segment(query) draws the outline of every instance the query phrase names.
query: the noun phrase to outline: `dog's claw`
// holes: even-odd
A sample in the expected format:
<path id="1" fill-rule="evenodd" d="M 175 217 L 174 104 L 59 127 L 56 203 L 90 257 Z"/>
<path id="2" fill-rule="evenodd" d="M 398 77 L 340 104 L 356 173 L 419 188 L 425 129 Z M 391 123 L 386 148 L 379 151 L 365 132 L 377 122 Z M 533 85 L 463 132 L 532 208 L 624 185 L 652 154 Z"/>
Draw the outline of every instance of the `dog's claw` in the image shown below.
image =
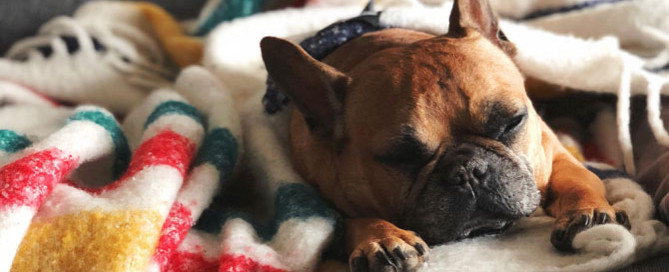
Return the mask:
<path id="1" fill-rule="evenodd" d="M 566 223 L 559 224 L 553 232 L 551 236 L 551 242 L 555 248 L 561 251 L 568 251 L 566 252 L 574 251 L 572 244 L 574 237 L 579 233 L 596 225 L 611 223 L 614 223 L 611 215 L 602 211 L 594 210 L 590 212 L 580 213 L 574 213 Z M 630 229 L 629 219 L 624 211 L 615 212 L 615 220 L 618 224 L 622 225 L 628 229 Z M 564 227 L 560 227 L 561 224 Z"/>
<path id="2" fill-rule="evenodd" d="M 402 252 L 402 250 L 398 247 L 393 250 L 393 254 L 400 260 L 402 261 L 407 260 L 407 256 Z"/>
<path id="3" fill-rule="evenodd" d="M 568 224 L 565 230 L 555 230 L 551 237 L 551 241 L 554 246 L 559 250 L 564 251 L 572 251 L 572 241 L 575 235 L 580 232 L 588 228 L 590 221 L 590 217 L 584 214 L 568 223 Z"/>
<path id="4" fill-rule="evenodd" d="M 623 211 L 619 211 L 617 212 L 616 213 L 616 221 L 620 224 L 622 225 L 629 230 L 630 228 L 631 230 L 631 226 L 628 215 Z"/>
<path id="5" fill-rule="evenodd" d="M 391 259 L 393 257 L 388 256 L 384 250 L 376 251 L 375 255 L 378 262 L 377 263 L 381 266 L 381 270 L 386 270 L 395 271 L 391 268 L 396 268 L 397 266 L 395 263 L 395 261 Z"/>
<path id="6" fill-rule="evenodd" d="M 591 219 L 592 218 L 588 215 L 584 215 L 586 214 L 580 216 L 579 220 L 576 221 L 572 224 L 574 225 L 569 228 L 571 229 L 581 229 L 586 228 L 590 225 Z"/>
<path id="7" fill-rule="evenodd" d="M 596 217 L 595 224 L 602 224 L 611 223 L 613 222 L 609 216 L 608 214 L 604 213 L 597 213 L 595 219 Z"/>
<path id="8" fill-rule="evenodd" d="M 419 254 L 419 256 L 421 256 L 425 255 L 426 251 L 426 250 L 422 244 L 418 243 L 417 242 L 414 246 L 418 252 Z"/>

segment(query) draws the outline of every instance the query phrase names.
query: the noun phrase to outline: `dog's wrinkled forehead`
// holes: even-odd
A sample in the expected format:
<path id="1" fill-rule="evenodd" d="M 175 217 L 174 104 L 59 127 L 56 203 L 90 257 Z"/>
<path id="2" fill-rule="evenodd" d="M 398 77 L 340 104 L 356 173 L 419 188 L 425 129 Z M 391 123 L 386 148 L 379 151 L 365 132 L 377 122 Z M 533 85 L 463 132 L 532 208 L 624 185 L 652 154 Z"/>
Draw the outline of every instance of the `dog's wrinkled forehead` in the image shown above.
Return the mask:
<path id="1" fill-rule="evenodd" d="M 416 106 L 430 107 L 437 98 L 451 108 L 441 113 L 458 121 L 473 125 L 477 121 L 485 121 L 490 114 L 497 114 L 490 109 L 495 105 L 499 109 L 507 109 L 512 112 L 522 107 L 526 102 L 522 76 L 511 59 L 504 52 L 474 31 L 465 38 L 453 39 L 445 37 L 440 37 L 416 43 L 415 48 L 409 47 L 410 54 L 415 56 L 414 65 L 420 75 L 426 77 L 422 80 L 432 81 L 431 86 L 411 91 L 424 93 Z"/>
<path id="2" fill-rule="evenodd" d="M 409 126 L 419 134 L 417 137 L 425 139 L 445 139 L 451 137 L 458 125 L 465 126 L 474 133 L 483 131 L 489 121 L 497 116 L 514 115 L 524 110 L 527 102 L 522 76 L 512 61 L 504 52 L 477 33 L 472 33 L 466 38 L 437 37 L 420 41 L 402 48 L 394 48 L 383 51 L 370 58 L 360 68 L 349 74 L 353 77 L 354 87 L 350 92 L 350 96 L 364 96 L 352 100 L 379 101 L 377 110 L 384 114 L 374 115 L 380 118 L 374 122 L 403 125 L 394 133 L 399 134 L 404 127 Z M 364 92 L 359 90 L 381 89 L 383 92 Z"/>

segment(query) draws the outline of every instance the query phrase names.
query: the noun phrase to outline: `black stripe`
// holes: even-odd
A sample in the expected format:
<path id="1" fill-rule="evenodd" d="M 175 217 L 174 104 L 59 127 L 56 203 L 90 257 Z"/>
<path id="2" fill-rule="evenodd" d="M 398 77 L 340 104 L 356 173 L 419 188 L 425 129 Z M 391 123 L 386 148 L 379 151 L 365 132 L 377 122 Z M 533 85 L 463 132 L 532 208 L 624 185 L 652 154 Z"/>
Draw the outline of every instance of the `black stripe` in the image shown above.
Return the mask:
<path id="1" fill-rule="evenodd" d="M 650 72 L 657 73 L 669 70 L 669 63 L 668 63 L 664 65 L 659 67 L 653 68 L 646 68 L 645 70 Z"/>
<path id="2" fill-rule="evenodd" d="M 629 175 L 623 171 L 618 169 L 600 169 L 590 165 L 586 165 L 586 168 L 593 173 L 603 180 L 615 178 L 625 178 L 630 179 Z"/>
<path id="3" fill-rule="evenodd" d="M 627 1 L 631 0 L 592 0 L 594 1 L 586 2 L 570 6 L 562 7 L 551 8 L 547 9 L 539 10 L 532 12 L 519 20 L 530 20 L 552 15 L 570 12 L 588 8 L 592 8 L 597 6 L 601 4 L 609 4 Z"/>

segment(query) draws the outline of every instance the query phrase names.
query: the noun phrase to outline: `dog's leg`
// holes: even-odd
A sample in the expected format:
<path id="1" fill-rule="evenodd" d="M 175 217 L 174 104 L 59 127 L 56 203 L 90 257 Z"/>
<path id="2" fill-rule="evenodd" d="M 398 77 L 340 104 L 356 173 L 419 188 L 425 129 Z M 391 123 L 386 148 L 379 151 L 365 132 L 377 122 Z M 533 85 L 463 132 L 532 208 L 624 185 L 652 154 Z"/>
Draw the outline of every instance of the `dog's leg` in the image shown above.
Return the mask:
<path id="1" fill-rule="evenodd" d="M 551 237 L 551 242 L 557 249 L 565 251 L 573 250 L 572 241 L 576 234 L 595 225 L 616 222 L 630 229 L 628 217 L 624 211 L 616 211 L 608 202 L 605 196 L 605 188 L 603 182 L 594 174 L 588 170 L 563 148 L 556 151 L 553 160 L 551 177 L 546 192 L 544 207 L 548 213 L 556 217 L 555 228 Z"/>
<path id="2" fill-rule="evenodd" d="M 401 229 L 389 222 L 381 219 L 371 218 L 347 219 L 346 244 L 347 250 L 350 254 L 349 263 L 351 271 L 413 271 L 419 268 L 426 259 L 429 248 L 425 242 L 414 232 Z"/>

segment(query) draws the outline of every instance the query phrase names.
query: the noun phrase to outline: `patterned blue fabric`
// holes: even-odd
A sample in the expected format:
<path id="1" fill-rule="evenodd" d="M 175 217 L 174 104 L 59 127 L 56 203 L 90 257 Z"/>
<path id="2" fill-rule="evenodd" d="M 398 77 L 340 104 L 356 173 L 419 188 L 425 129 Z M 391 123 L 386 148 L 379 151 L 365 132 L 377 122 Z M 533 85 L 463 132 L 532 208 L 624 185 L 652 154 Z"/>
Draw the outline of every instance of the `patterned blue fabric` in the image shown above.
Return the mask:
<path id="1" fill-rule="evenodd" d="M 373 7 L 369 4 L 362 15 L 351 19 L 335 23 L 325 28 L 314 35 L 301 42 L 300 45 L 309 55 L 318 60 L 321 60 L 345 43 L 368 33 L 388 28 L 380 24 L 379 20 L 380 16 L 380 12 L 373 13 L 369 10 Z M 267 89 L 262 101 L 266 113 L 271 115 L 280 111 L 290 103 L 290 99 L 281 92 L 271 79 L 268 76 L 267 83 Z"/>

